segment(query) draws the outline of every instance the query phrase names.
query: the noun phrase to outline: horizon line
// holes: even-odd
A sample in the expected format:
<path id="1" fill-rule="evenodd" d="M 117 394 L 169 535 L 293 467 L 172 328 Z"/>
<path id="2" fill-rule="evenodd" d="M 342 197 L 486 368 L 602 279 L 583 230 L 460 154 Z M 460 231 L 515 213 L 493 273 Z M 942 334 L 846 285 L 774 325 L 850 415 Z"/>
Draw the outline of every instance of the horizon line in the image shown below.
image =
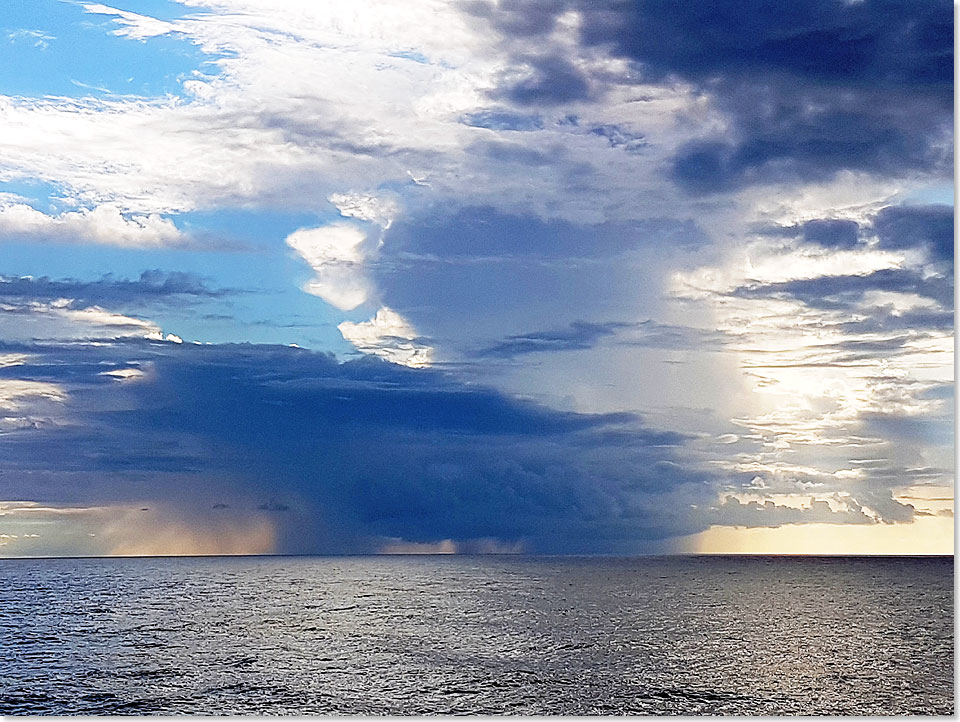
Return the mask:
<path id="1" fill-rule="evenodd" d="M 857 559 L 937 559 L 955 558 L 955 553 L 944 554 L 936 553 L 899 554 L 877 553 L 795 553 L 719 552 L 628 554 L 604 553 L 516 553 L 494 552 L 464 553 L 427 552 L 385 553 L 274 553 L 252 554 L 139 554 L 0 556 L 0 561 L 107 559 L 138 559 L 269 558 L 287 558 L 424 557 L 494 557 L 517 558 L 523 557 L 552 558 L 638 559 L 687 558 L 817 558 L 830 559 L 842 558 Z"/>

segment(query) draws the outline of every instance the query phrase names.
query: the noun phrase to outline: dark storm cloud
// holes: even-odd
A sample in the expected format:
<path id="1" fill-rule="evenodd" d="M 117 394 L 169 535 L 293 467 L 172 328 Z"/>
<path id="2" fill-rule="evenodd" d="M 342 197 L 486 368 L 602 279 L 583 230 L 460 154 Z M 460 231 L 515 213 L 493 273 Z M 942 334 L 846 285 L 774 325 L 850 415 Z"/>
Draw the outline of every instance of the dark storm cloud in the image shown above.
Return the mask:
<path id="1" fill-rule="evenodd" d="M 716 350 L 723 340 L 720 334 L 708 333 L 698 329 L 667 324 L 647 320 L 640 322 L 596 322 L 574 321 L 567 328 L 511 335 L 492 345 L 480 349 L 472 354 L 475 358 L 510 358 L 533 353 L 573 351 L 593 348 L 608 338 L 618 345 L 654 348 Z"/>
<path id="2" fill-rule="evenodd" d="M 835 219 L 815 219 L 804 223 L 800 228 L 805 241 L 818 244 L 828 248 L 846 249 L 854 247 L 858 240 L 859 225 L 856 221 Z"/>
<path id="3" fill-rule="evenodd" d="M 928 260 L 933 262 L 944 261 L 952 263 L 954 254 L 954 211 L 952 206 L 936 204 L 887 206 L 878 211 L 863 224 L 848 219 L 814 219 L 795 226 L 758 227 L 755 232 L 761 235 L 777 237 L 794 238 L 829 249 L 844 250 L 854 248 L 870 239 L 875 239 L 876 247 L 885 250 L 917 250 L 924 251 Z M 884 278 L 891 282 L 895 275 L 875 276 L 879 279 Z"/>
<path id="4" fill-rule="evenodd" d="M 890 206 L 880 211 L 873 220 L 873 228 L 879 240 L 881 248 L 897 249 L 916 248 L 926 248 L 932 259 L 952 262 L 954 257 L 954 212 L 952 207 L 944 205 L 928 205 L 926 206 Z"/>
<path id="5" fill-rule="evenodd" d="M 788 4 L 755 0 L 748 4 L 648 2 L 607 5 L 585 15 L 584 38 L 587 43 L 613 42 L 617 54 L 637 61 L 649 79 L 680 78 L 707 90 L 736 123 L 730 136 L 693 143 L 682 149 L 673 163 L 674 179 L 688 190 L 706 193 L 762 180 L 821 179 L 846 168 L 897 174 L 909 169 L 948 171 L 951 154 L 936 145 L 948 138 L 952 119 L 953 47 L 952 4 L 938 0 L 924 2 L 808 0 Z"/>
<path id="6" fill-rule="evenodd" d="M 899 100 L 903 104 L 884 113 L 870 111 L 887 97 L 882 93 L 871 96 L 865 92 L 855 103 L 839 93 L 836 98 L 796 97 L 792 91 L 766 87 L 730 90 L 719 104 L 737 120 L 737 139 L 711 139 L 691 142 L 680 148 L 672 166 L 672 176 L 675 182 L 689 192 L 699 194 L 722 192 L 757 183 L 818 181 L 828 179 L 838 171 L 850 169 L 895 176 L 914 169 L 946 175 L 952 161 L 951 153 L 944 144 L 949 130 L 950 117 L 947 110 L 928 103 L 919 108 L 905 99 Z M 830 110 L 810 113 L 809 106 L 818 103 L 834 106 Z M 768 108 L 768 113 L 754 115 L 755 108 Z M 848 104 L 858 106 L 864 110 L 842 107 Z"/>
<path id="7" fill-rule="evenodd" d="M 586 75 L 563 57 L 555 56 L 527 56 L 514 59 L 514 65 L 504 78 L 501 85 L 491 96 L 499 100 L 506 100 L 522 106 L 554 106 L 574 102 L 591 100 L 592 96 L 590 83 Z"/>
<path id="8" fill-rule="evenodd" d="M 896 312 L 890 307 L 872 308 L 869 316 L 853 319 L 831 324 L 830 327 L 845 334 L 873 334 L 897 331 L 951 331 L 954 326 L 954 313 L 952 309 L 918 309 Z"/>
<path id="9" fill-rule="evenodd" d="M 593 348 L 599 340 L 616 334 L 624 329 L 633 327 L 634 324 L 614 322 L 594 323 L 574 321 L 566 329 L 536 332 L 511 336 L 489 347 L 480 350 L 475 355 L 479 357 L 510 358 L 520 355 L 532 353 L 579 350 Z"/>
<path id="10" fill-rule="evenodd" d="M 882 291 L 917 294 L 937 301 L 947 307 L 952 308 L 953 290 L 952 278 L 941 276 L 925 276 L 918 270 L 903 268 L 899 269 L 885 269 L 866 274 L 854 275 L 822 276 L 813 278 L 765 284 L 754 284 L 737 288 L 730 295 L 749 299 L 770 298 L 794 298 L 813 308 L 828 309 L 847 309 L 859 304 L 865 294 L 872 291 Z"/>
<path id="11" fill-rule="evenodd" d="M 671 176 L 682 187 L 693 193 L 712 193 L 758 182 L 825 179 L 843 168 L 898 175 L 914 170 L 950 173 L 953 94 L 953 6 L 945 0 L 843 2 L 839 0 L 801 0 L 789 3 L 755 0 L 748 3 L 704 3 L 562 0 L 552 3 L 468 3 L 464 10 L 498 31 L 509 49 L 512 40 L 547 39 L 562 12 L 579 11 L 581 47 L 631 61 L 632 66 L 619 83 L 683 81 L 708 94 L 732 122 L 728 133 L 693 141 L 680 148 L 672 163 Z M 536 102 L 551 74 L 533 72 L 527 86 L 505 84 L 500 93 L 519 103 Z M 556 103 L 574 99 L 599 80 L 558 74 Z M 524 58 L 517 56 L 513 63 L 523 69 Z"/>
<path id="12" fill-rule="evenodd" d="M 0 298 L 13 298 L 27 300 L 52 300 L 64 298 L 73 300 L 76 307 L 83 307 L 96 304 L 119 304 L 148 302 L 181 303 L 202 298 L 219 297 L 228 292 L 209 288 L 201 277 L 194 274 L 182 272 L 166 272 L 155 269 L 143 271 L 137 280 L 123 279 L 108 275 L 94 281 L 85 281 L 74 279 L 52 279 L 48 277 L 12 276 L 0 276 Z"/>
<path id="13" fill-rule="evenodd" d="M 640 295 L 650 298 L 647 313 L 654 314 L 667 276 L 660 270 L 669 263 L 701 263 L 707 236 L 693 220 L 658 218 L 642 221 L 588 225 L 501 213 L 489 208 L 473 207 L 396 221 L 386 232 L 380 258 L 369 266 L 383 303 L 401 313 L 420 332 L 461 353 L 502 341 L 507 336 L 553 329 L 576 318 L 594 321 L 616 320 L 637 313 L 632 304 Z M 576 316 L 557 317 L 571 303 L 576 309 Z"/>
<path id="14" fill-rule="evenodd" d="M 814 219 L 798 225 L 789 226 L 759 227 L 756 232 L 763 235 L 799 239 L 807 243 L 814 244 L 827 248 L 842 250 L 855 247 L 860 239 L 860 224 L 856 221 L 844 219 Z"/>
<path id="15" fill-rule="evenodd" d="M 68 390 L 71 423 L 3 435 L 0 497 L 55 501 L 86 496 L 85 501 L 166 498 L 165 480 L 191 478 L 199 493 L 209 479 L 229 479 L 236 499 L 247 499 L 250 509 L 287 510 L 276 517 L 284 529 L 283 551 L 371 551 L 382 537 L 421 541 L 491 538 L 521 542 L 534 551 L 642 550 L 645 541 L 701 529 L 687 518 L 691 504 L 702 504 L 714 496 L 712 473 L 694 469 L 683 458 L 683 435 L 647 428 L 632 414 L 585 414 L 557 411 L 480 387 L 467 386 L 438 371 L 408 369 L 370 358 L 340 364 L 328 356 L 285 347 L 209 346 L 132 342 L 103 346 L 29 346 L 33 357 L 23 367 L 0 369 L 0 377 L 62 383 Z M 148 372 L 139 380 L 120 382 L 102 376 L 104 368 L 134 363 Z M 226 501 L 221 482 L 198 509 Z"/>

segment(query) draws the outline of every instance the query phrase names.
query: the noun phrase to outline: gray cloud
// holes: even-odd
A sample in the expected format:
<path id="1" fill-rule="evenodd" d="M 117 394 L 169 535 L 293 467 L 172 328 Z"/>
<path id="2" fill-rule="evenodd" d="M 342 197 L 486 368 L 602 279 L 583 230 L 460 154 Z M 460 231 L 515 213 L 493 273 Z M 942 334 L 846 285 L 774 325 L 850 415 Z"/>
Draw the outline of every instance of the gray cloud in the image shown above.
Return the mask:
<path id="1" fill-rule="evenodd" d="M 584 73 L 566 59 L 558 55 L 531 56 L 526 55 L 514 58 L 512 68 L 502 77 L 500 87 L 490 95 L 496 99 L 507 100 L 521 106 L 532 106 L 549 107 L 575 102 L 589 101 L 594 97 L 589 79 Z"/>
<path id="2" fill-rule="evenodd" d="M 154 269 L 143 271 L 137 280 L 117 278 L 110 273 L 95 281 L 84 281 L 76 279 L 51 279 L 45 276 L 38 277 L 24 276 L 0 276 L 0 297 L 39 300 L 71 299 L 77 307 L 99 304 L 111 305 L 132 303 L 139 304 L 152 302 L 175 303 L 191 302 L 199 299 L 221 297 L 234 291 L 211 289 L 203 278 L 192 273 L 178 272 L 168 272 Z"/>
<path id="3" fill-rule="evenodd" d="M 952 207 L 943 205 L 927 205 L 923 206 L 890 206 L 880 211 L 873 220 L 873 227 L 882 248 L 900 249 L 909 248 L 926 248 L 934 260 L 944 260 L 952 262 L 954 257 L 954 211 Z"/>
<path id="4" fill-rule="evenodd" d="M 722 503 L 705 511 L 704 516 L 717 524 L 747 527 L 777 527 L 787 524 L 822 523 L 835 524 L 871 524 L 876 523 L 875 519 L 864 512 L 862 506 L 854 500 L 847 499 L 848 509 L 844 511 L 834 511 L 827 501 L 811 499 L 807 507 L 798 507 L 779 505 L 769 499 L 761 503 L 757 501 L 742 502 L 734 497 L 728 496 Z M 906 514 L 904 521 L 912 519 L 912 514 Z"/>
<path id="5" fill-rule="evenodd" d="M 909 268 L 881 270 L 866 274 L 825 276 L 774 283 L 754 284 L 737 288 L 730 294 L 742 298 L 795 298 L 814 308 L 829 309 L 845 309 L 861 302 L 865 293 L 872 291 L 890 291 L 902 293 L 912 293 L 935 300 L 952 308 L 953 287 L 952 278 L 941 276 L 927 276 L 918 270 Z"/>
<path id="6" fill-rule="evenodd" d="M 652 320 L 636 322 L 597 322 L 575 321 L 570 323 L 567 328 L 511 335 L 496 343 L 473 352 L 473 356 L 479 358 L 510 358 L 533 353 L 572 351 L 594 348 L 605 340 L 618 345 L 653 348 L 678 349 L 718 349 L 718 345 L 723 342 L 722 335 L 688 327 L 660 323 Z"/>
<path id="7" fill-rule="evenodd" d="M 281 551 L 371 551 L 384 537 L 424 542 L 494 538 L 536 551 L 641 551 L 654 540 L 701 529 L 687 514 L 691 504 L 707 502 L 716 493 L 712 474 L 683 460 L 684 435 L 648 428 L 633 414 L 580 414 L 556 411 L 481 387 L 464 385 L 442 372 L 407 369 L 371 359 L 339 364 L 328 356 L 285 347 L 180 345 L 131 341 L 100 346 L 7 346 L 8 351 L 29 349 L 31 358 L 21 366 L 0 369 L 0 380 L 17 379 L 62 385 L 69 396 L 62 411 L 72 423 L 22 430 L 0 437 L 3 453 L 0 498 L 29 498 L 40 501 L 143 501 L 177 498 L 207 510 L 227 497 L 244 501 L 250 510 L 285 511 L 275 517 L 282 528 Z M 105 370 L 133 365 L 147 372 L 128 382 L 102 375 Z"/>
<path id="8" fill-rule="evenodd" d="M 725 192 L 753 183 L 822 180 L 845 168 L 895 175 L 917 170 L 948 176 L 952 167 L 951 151 L 953 79 L 952 5 L 942 0 L 908 3 L 887 0 L 853 3 L 813 0 L 794 2 L 785 14 L 782 4 L 758 0 L 747 5 L 660 2 L 606 3 L 560 0 L 550 3 L 465 3 L 465 11 L 484 22 L 501 37 L 508 48 L 537 40 L 546 43 L 562 14 L 575 9 L 580 17 L 580 52 L 606 53 L 629 62 L 621 78 L 589 78 L 565 65 L 534 69 L 520 52 L 514 55 L 515 74 L 527 67 L 528 76 L 519 83 L 506 71 L 499 94 L 518 103 L 560 103 L 583 99 L 602 90 L 605 82 L 685 82 L 711 97 L 716 108 L 728 116 L 730 132 L 693 140 L 680 148 L 671 165 L 670 175 L 679 186 L 694 194 Z"/>

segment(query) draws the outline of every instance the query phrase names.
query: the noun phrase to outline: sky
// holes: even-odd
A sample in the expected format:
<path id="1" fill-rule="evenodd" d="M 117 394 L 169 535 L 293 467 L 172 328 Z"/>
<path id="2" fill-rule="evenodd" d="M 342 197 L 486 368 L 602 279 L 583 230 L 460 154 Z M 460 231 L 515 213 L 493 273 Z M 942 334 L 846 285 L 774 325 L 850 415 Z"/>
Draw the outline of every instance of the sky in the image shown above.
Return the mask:
<path id="1" fill-rule="evenodd" d="M 293 553 L 953 553 L 954 458 L 953 5 L 940 0 L 753 0 L 737 4 L 563 0 L 181 0 L 131 0 L 115 6 L 67 0 L 11 0 L 0 10 L 0 556 Z"/>

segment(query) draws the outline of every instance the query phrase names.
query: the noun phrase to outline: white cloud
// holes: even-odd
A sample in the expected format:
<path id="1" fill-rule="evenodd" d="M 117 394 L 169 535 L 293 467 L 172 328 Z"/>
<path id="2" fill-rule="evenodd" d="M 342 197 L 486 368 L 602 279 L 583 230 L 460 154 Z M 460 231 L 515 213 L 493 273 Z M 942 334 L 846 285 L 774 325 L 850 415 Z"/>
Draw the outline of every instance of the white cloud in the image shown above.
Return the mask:
<path id="1" fill-rule="evenodd" d="M 163 340 L 162 329 L 155 322 L 113 312 L 98 306 L 75 308 L 71 299 L 59 299 L 51 302 L 32 302 L 20 303 L 0 302 L 0 337 L 7 341 L 58 340 L 109 339 L 129 337 Z"/>
<path id="2" fill-rule="evenodd" d="M 941 389 L 953 379 L 953 334 L 938 327 L 885 327 L 882 321 L 911 311 L 950 312 L 936 300 L 908 290 L 867 290 L 820 302 L 786 293 L 737 293 L 737 289 L 850 275 L 868 277 L 875 272 L 922 274 L 922 258 L 913 253 L 880 251 L 868 243 L 849 249 L 829 249 L 775 237 L 762 237 L 727 249 L 716 264 L 674 275 L 673 293 L 699 316 L 713 317 L 716 329 L 727 338 L 722 348 L 739 365 L 740 375 L 728 384 L 746 384 L 749 394 L 728 394 L 718 406 L 742 432 L 725 435 L 736 455 L 717 449 L 716 467 L 741 475 L 749 475 L 755 488 L 775 488 L 787 493 L 817 489 L 847 492 L 867 508 L 877 496 L 922 475 L 927 482 L 949 483 L 937 440 L 906 443 L 889 430 L 916 420 L 944 424 L 949 409 Z M 797 215 L 777 219 L 786 226 L 811 218 Z M 860 467 L 857 460 L 871 454 L 879 460 L 875 465 Z M 844 210 L 848 219 L 865 220 L 852 205 Z"/>
<path id="3" fill-rule="evenodd" d="M 49 42 L 56 40 L 56 37 L 49 34 L 43 31 L 32 29 L 20 29 L 6 33 L 8 38 L 11 42 L 24 41 L 28 42 L 34 47 L 44 50 L 49 46 Z"/>
<path id="4" fill-rule="evenodd" d="M 150 17 L 114 8 L 106 5 L 93 3 L 82 5 L 87 13 L 115 16 L 115 21 L 120 27 L 113 31 L 113 35 L 124 36 L 143 41 L 149 38 L 176 32 L 176 25 Z"/>
<path id="5" fill-rule="evenodd" d="M 412 367 L 425 367 L 431 365 L 433 361 L 434 349 L 421 341 L 412 325 L 397 312 L 387 307 L 381 307 L 372 319 L 360 323 L 344 322 L 337 326 L 345 339 L 351 343 L 361 352 L 378 356 L 392 362 Z"/>
<path id="6" fill-rule="evenodd" d="M 365 302 L 371 292 L 371 285 L 364 272 L 363 263 L 369 252 L 367 235 L 355 225 L 343 222 L 315 228 L 301 229 L 287 236 L 286 243 L 302 257 L 314 270 L 316 276 L 303 286 L 303 291 L 320 297 L 340 310 L 351 310 Z"/>
<path id="7" fill-rule="evenodd" d="M 121 368 L 103 372 L 99 375 L 108 376 L 116 379 L 119 381 L 127 381 L 142 378 L 146 373 L 140 368 L 127 367 L 129 368 Z"/>
<path id="8" fill-rule="evenodd" d="M 334 193 L 329 198 L 330 202 L 338 209 L 341 215 L 375 223 L 385 229 L 389 228 L 394 219 L 399 215 L 400 209 L 397 198 L 393 195 L 366 193 Z"/>
<path id="9" fill-rule="evenodd" d="M 62 242 L 88 242 L 112 245 L 145 247 L 174 245 L 184 242 L 184 236 L 171 221 L 156 214 L 123 214 L 115 204 L 106 204 L 83 210 L 64 212 L 57 215 L 49 215 L 22 203 L 8 203 L 0 206 L 0 238 L 7 237 L 16 239 L 47 240 Z"/>
<path id="10" fill-rule="evenodd" d="M 50 404 L 61 405 L 67 398 L 66 390 L 58 384 L 22 379 L 0 379 L 0 433 L 23 429 L 39 428 L 48 425 L 51 421 L 51 414 L 56 415 Z"/>
<path id="11" fill-rule="evenodd" d="M 64 390 L 57 384 L 19 379 L 1 379 L 0 384 L 0 409 L 7 410 L 15 410 L 21 407 L 23 401 L 29 399 L 42 399 L 63 402 L 66 397 Z"/>
<path id="12" fill-rule="evenodd" d="M 143 41 L 173 33 L 198 47 L 218 67 L 215 75 L 199 70 L 181 82 L 186 97 L 1 98 L 0 180 L 35 178 L 62 188 L 62 201 L 84 209 L 113 205 L 126 218 L 229 206 L 293 208 L 316 211 L 319 199 L 330 198 L 344 214 L 387 226 L 397 211 L 379 190 L 374 197 L 346 190 L 393 187 L 406 207 L 464 197 L 505 210 L 590 222 L 657 215 L 665 204 L 681 209 L 689 202 L 662 180 L 659 167 L 691 131 L 676 127 L 677 112 L 691 112 L 709 126 L 701 101 L 680 84 L 665 88 L 615 84 L 615 73 L 607 72 L 605 102 L 577 105 L 581 127 L 560 123 L 571 108 L 543 111 L 543 129 L 529 134 L 467 126 L 460 121 L 467 114 L 496 105 L 487 94 L 510 62 L 508 53 L 454 4 L 433 0 L 418 2 L 268 2 L 264 0 L 207 0 L 188 4 L 212 10 L 168 22 L 98 4 L 86 4 L 88 12 L 114 16 L 115 34 Z M 600 124 L 619 124 L 645 135 L 644 154 L 629 154 L 588 130 Z M 559 32 L 544 50 L 574 56 L 592 51 L 578 47 L 570 33 Z M 520 152 L 494 152 L 488 141 L 499 138 Z M 601 61 L 599 55 L 572 59 L 585 68 Z M 176 242 L 168 234 L 156 242 Z M 543 159 L 531 165 L 522 159 Z"/>

